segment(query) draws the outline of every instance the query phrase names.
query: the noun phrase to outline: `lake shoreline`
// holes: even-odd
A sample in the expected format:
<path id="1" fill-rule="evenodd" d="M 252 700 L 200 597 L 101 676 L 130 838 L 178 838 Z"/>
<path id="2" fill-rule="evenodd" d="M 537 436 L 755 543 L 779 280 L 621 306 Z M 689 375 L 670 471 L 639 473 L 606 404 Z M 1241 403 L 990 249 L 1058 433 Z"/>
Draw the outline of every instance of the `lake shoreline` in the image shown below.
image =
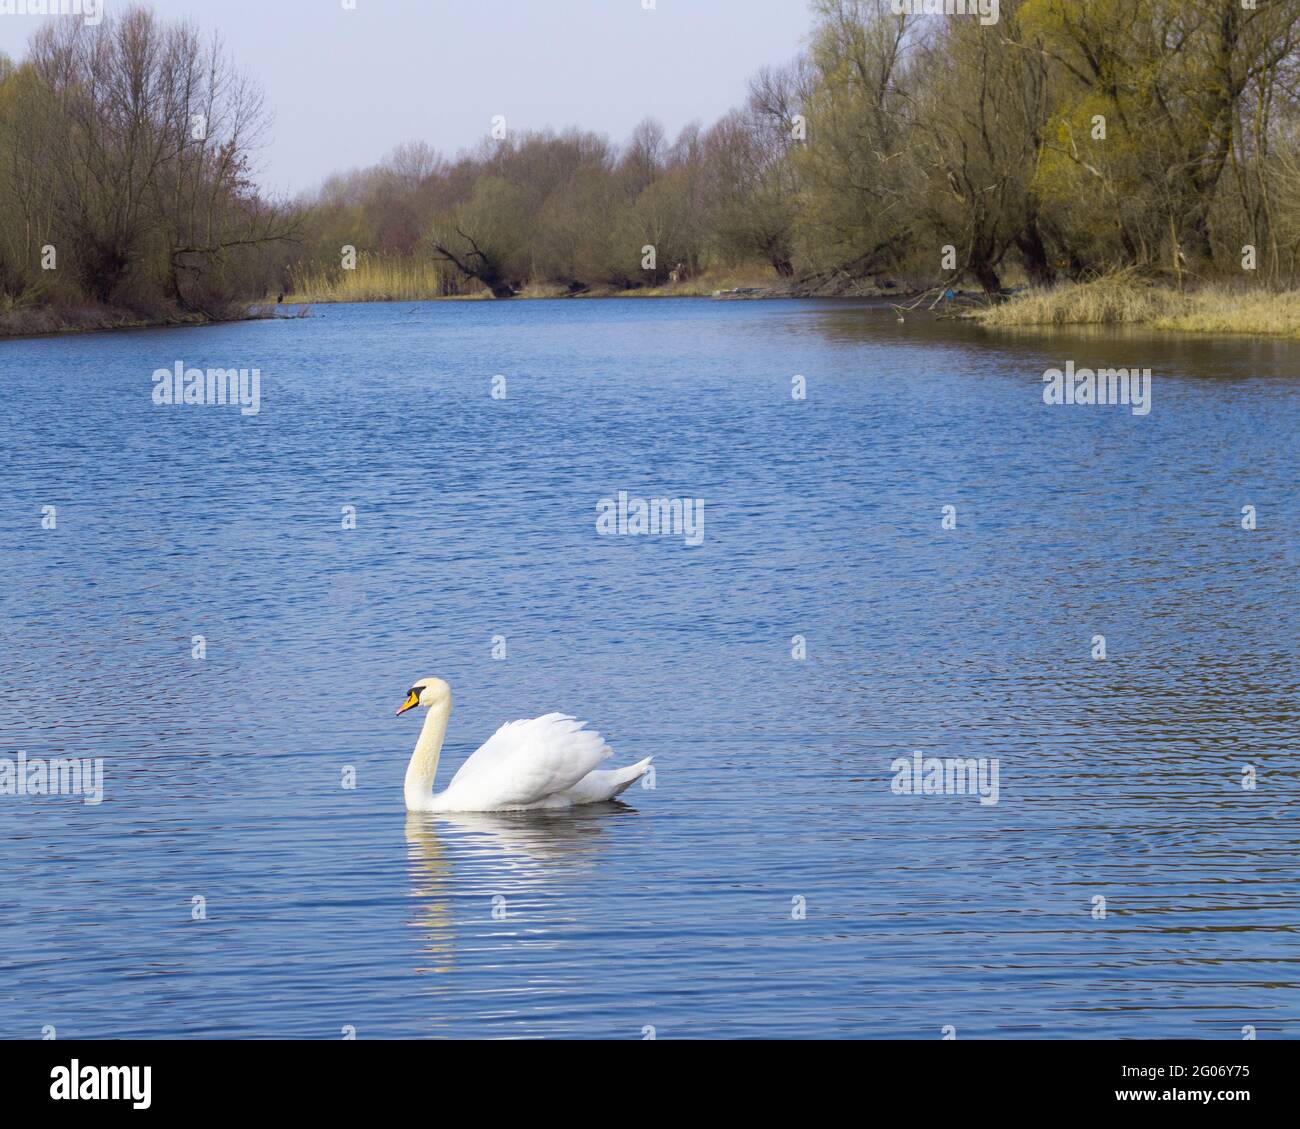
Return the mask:
<path id="1" fill-rule="evenodd" d="M 897 309 L 900 320 L 923 315 L 969 322 L 987 329 L 1049 330 L 1089 326 L 1122 326 L 1214 336 L 1290 340 L 1300 339 L 1300 291 L 1229 290 L 1221 286 L 1187 291 L 1121 274 L 1084 283 L 1018 290 L 999 303 L 979 306 L 980 295 L 965 291 L 954 292 L 953 301 L 927 301 L 937 290 L 862 285 L 851 292 L 828 292 L 796 283 L 714 289 L 689 282 L 628 290 L 566 290 L 559 286 L 530 285 L 511 299 L 496 299 L 487 293 L 401 297 L 317 294 L 285 296 L 281 304 L 268 299 L 234 308 L 224 316 L 174 310 L 152 317 L 113 307 L 79 307 L 73 310 L 32 309 L 0 315 L 0 341 L 115 331 L 210 326 L 246 321 L 309 317 L 311 305 L 435 303 L 452 302 L 532 302 L 617 299 L 626 300 L 710 299 L 716 301 L 853 301 L 886 303 Z"/>
<path id="2" fill-rule="evenodd" d="M 525 282 L 509 297 L 496 298 L 484 287 L 469 293 L 447 293 L 429 280 L 393 269 L 363 263 L 355 272 L 310 278 L 284 295 L 284 304 L 333 304 L 374 301 L 501 301 L 616 298 L 823 299 L 835 298 L 912 300 L 935 290 L 888 278 L 871 280 L 843 275 L 778 278 L 770 272 L 750 269 L 711 270 L 684 280 L 626 287 L 578 282 Z"/>
<path id="3" fill-rule="evenodd" d="M 1085 326 L 1144 327 L 1157 331 L 1288 340 L 1300 339 L 1300 290 L 1235 289 L 1220 283 L 1190 289 L 1149 281 L 1129 272 L 1120 272 L 1083 283 L 1068 283 L 1056 287 L 1030 289 L 1014 295 L 1004 302 L 963 312 L 959 316 L 991 329 L 1048 329 Z"/>
<path id="4" fill-rule="evenodd" d="M 337 294 L 286 295 L 280 303 L 273 298 L 247 304 L 223 316 L 173 311 L 151 317 L 114 307 L 100 306 L 63 310 L 36 308 L 0 315 L 0 341 L 32 339 L 79 334 L 165 328 L 213 326 L 248 321 L 305 317 L 314 305 L 518 302 L 624 299 L 657 300 L 665 299 L 870 301 L 891 299 L 910 300 L 925 292 L 866 287 L 855 293 L 771 292 L 734 294 L 685 284 L 667 286 L 632 290 L 588 290 L 567 293 L 562 287 L 530 286 L 510 299 L 495 299 L 487 292 L 459 295 L 429 295 L 413 296 Z M 293 308 L 294 313 L 279 313 Z"/>
<path id="5" fill-rule="evenodd" d="M 171 311 L 153 316 L 109 306 L 82 306 L 69 310 L 38 308 L 11 311 L 0 315 L 0 341 L 34 339 L 71 335 L 151 329 L 188 327 L 195 328 L 275 318 L 274 307 L 261 302 L 241 305 L 222 316 L 193 312 Z"/>
<path id="6" fill-rule="evenodd" d="M 1128 272 L 1085 282 L 1004 291 L 1004 301 L 989 304 L 982 293 L 938 287 L 920 288 L 898 284 L 876 285 L 839 281 L 830 286 L 803 280 L 719 288 L 693 281 L 627 290 L 591 289 L 572 291 L 559 286 L 530 285 L 511 299 L 494 299 L 487 293 L 401 298 L 324 293 L 286 296 L 285 305 L 364 303 L 373 301 L 450 302 L 703 298 L 719 301 L 830 300 L 878 302 L 894 306 L 901 320 L 922 315 L 970 322 L 991 329 L 1054 329 L 1106 325 L 1229 337 L 1249 336 L 1283 340 L 1300 338 L 1300 291 L 1232 290 L 1221 284 L 1185 289 L 1141 278 Z"/>

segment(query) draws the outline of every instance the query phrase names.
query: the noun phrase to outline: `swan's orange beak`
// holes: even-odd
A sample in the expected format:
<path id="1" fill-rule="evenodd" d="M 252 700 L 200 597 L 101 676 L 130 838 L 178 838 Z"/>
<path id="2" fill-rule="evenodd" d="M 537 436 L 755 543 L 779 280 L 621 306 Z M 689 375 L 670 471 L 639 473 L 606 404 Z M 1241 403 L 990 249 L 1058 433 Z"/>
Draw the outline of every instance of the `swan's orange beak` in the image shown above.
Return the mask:
<path id="1" fill-rule="evenodd" d="M 399 716 L 419 705 L 419 696 L 412 690 L 403 706 L 398 709 L 395 716 Z"/>

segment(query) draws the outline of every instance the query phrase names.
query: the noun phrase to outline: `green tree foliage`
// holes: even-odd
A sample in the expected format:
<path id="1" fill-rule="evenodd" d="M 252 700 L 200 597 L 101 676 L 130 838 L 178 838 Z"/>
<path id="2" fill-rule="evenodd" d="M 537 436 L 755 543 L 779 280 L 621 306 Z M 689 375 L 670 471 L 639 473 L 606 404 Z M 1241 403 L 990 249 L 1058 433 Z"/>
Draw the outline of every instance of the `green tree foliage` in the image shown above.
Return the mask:
<path id="1" fill-rule="evenodd" d="M 146 9 L 136 8 L 94 27 L 73 19 L 49 23 L 35 35 L 24 63 L 0 67 L 0 295 L 10 306 L 31 302 L 95 302 L 156 312 L 163 307 L 216 314 L 245 293 L 264 291 L 277 266 L 270 250 L 292 234 L 292 220 L 257 194 L 249 178 L 249 152 L 263 128 L 262 103 L 257 88 L 236 70 L 215 43 L 205 43 L 189 25 L 165 25 Z"/>
<path id="2" fill-rule="evenodd" d="M 262 124 L 260 97 L 213 45 L 138 8 L 96 29 L 66 20 L 39 33 L 22 63 L 0 62 L 0 296 L 14 301 L 160 301 L 198 310 L 289 285 L 300 271 L 331 285 L 351 255 L 432 269 L 443 293 L 515 294 L 533 282 L 579 292 L 594 286 L 632 288 L 741 267 L 817 287 L 847 280 L 971 281 L 994 293 L 1010 277 L 1043 284 L 1121 269 L 1178 279 L 1239 276 L 1248 259 L 1268 284 L 1295 283 L 1300 264 L 1300 4 L 1286 0 L 1000 0 L 998 22 L 986 24 L 975 15 L 898 16 L 889 0 L 812 0 L 813 27 L 803 54 L 755 76 L 746 103 L 708 128 L 691 124 L 671 141 L 655 121 L 642 122 L 622 146 L 583 130 L 510 133 L 449 160 L 422 143 L 403 146 L 378 166 L 337 175 L 290 211 L 267 204 L 250 183 L 248 155 Z M 60 271 L 39 270 L 40 248 L 58 247 Z M 189 131 L 196 114 L 207 124 L 202 138 Z"/>

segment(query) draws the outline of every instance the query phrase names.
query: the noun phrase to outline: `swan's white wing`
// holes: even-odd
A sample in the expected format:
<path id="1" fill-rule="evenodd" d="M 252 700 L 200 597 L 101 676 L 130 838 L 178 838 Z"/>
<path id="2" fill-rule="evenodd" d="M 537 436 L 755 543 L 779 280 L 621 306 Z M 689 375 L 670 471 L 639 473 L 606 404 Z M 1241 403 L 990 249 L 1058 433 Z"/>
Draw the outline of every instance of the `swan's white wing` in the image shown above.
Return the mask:
<path id="1" fill-rule="evenodd" d="M 531 805 L 573 786 L 612 754 L 599 734 L 584 729 L 585 723 L 557 713 L 504 725 L 463 764 L 452 780 L 446 795 L 487 808 Z"/>

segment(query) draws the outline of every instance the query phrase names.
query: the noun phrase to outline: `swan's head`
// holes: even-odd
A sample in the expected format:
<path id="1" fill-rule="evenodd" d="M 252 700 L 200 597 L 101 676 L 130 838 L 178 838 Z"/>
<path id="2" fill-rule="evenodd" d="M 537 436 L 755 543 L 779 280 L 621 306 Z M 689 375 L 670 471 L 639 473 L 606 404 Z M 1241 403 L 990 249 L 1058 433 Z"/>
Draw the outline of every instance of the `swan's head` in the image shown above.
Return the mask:
<path id="1" fill-rule="evenodd" d="M 436 678 L 427 678 L 416 682 L 409 691 L 405 703 L 397 711 L 398 716 L 418 706 L 428 708 L 445 703 L 450 703 L 451 693 L 449 685 L 443 680 Z"/>

